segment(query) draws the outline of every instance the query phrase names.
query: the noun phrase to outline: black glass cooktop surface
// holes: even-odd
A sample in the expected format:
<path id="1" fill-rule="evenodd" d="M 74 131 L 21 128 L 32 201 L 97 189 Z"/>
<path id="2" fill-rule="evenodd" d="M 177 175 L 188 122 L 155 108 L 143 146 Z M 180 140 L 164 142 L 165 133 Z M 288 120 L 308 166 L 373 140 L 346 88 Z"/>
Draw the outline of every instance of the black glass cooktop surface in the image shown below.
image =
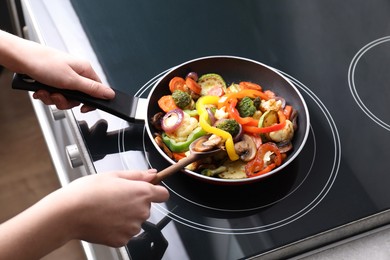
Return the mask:
<path id="1" fill-rule="evenodd" d="M 108 3 L 104 1 L 77 0 L 72 3 L 89 38 L 111 86 L 144 98 L 154 84 L 169 68 L 191 59 L 211 55 L 231 55 L 254 59 L 277 69 L 293 83 L 301 93 L 309 108 L 311 125 L 308 139 L 300 155 L 287 167 L 277 174 L 260 182 L 241 186 L 219 186 L 203 182 L 179 173 L 162 182 L 170 191 L 171 197 L 167 203 L 153 205 L 151 219 L 145 224 L 143 233 L 129 242 L 127 249 L 132 259 L 242 259 L 265 254 L 334 229 L 339 229 L 363 219 L 373 219 L 370 228 L 383 225 L 390 206 L 390 199 L 386 195 L 390 181 L 390 152 L 386 145 L 390 142 L 390 72 L 390 28 L 389 24 L 390 1 L 344 1 L 296 0 L 274 1 L 118 1 Z M 97 172 L 118 168 L 127 169 L 165 168 L 168 164 L 154 148 L 142 124 L 130 124 L 119 119 L 115 122 L 118 130 L 106 133 L 108 122 L 103 118 L 93 123 L 79 123 Z M 323 244 L 342 238 L 342 233 L 323 241 Z M 314 249 L 310 246 L 301 246 L 299 252 Z M 376 214 L 385 214 L 381 221 L 376 221 Z M 354 232 L 363 232 L 365 228 L 358 226 Z M 298 253 L 297 249 L 290 249 L 291 255 Z"/>

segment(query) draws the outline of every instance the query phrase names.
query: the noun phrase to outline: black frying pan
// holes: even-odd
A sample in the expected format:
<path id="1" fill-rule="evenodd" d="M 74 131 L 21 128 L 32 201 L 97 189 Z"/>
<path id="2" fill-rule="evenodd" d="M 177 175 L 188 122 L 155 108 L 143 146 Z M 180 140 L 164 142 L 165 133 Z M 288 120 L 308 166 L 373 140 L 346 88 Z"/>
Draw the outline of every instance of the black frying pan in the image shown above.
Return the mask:
<path id="1" fill-rule="evenodd" d="M 151 125 L 149 121 L 156 113 L 161 111 L 158 106 L 157 102 L 161 96 L 170 94 L 168 86 L 170 80 L 175 76 L 179 76 L 183 77 L 190 72 L 195 72 L 199 75 L 210 73 L 216 73 L 221 75 L 228 84 L 233 82 L 250 81 L 260 84 L 264 89 L 268 89 L 273 91 L 283 98 L 298 111 L 298 129 L 294 136 L 293 143 L 294 149 L 289 154 L 283 164 L 270 172 L 266 174 L 252 178 L 235 180 L 217 178 L 204 176 L 193 171 L 185 170 L 186 173 L 192 176 L 205 181 L 217 184 L 242 184 L 254 182 L 271 175 L 281 170 L 294 160 L 298 155 L 302 149 L 308 137 L 310 121 L 307 106 L 302 96 L 297 89 L 291 82 L 278 72 L 272 68 L 259 62 L 244 58 L 232 56 L 210 56 L 192 60 L 179 65 L 173 68 L 158 80 L 146 99 L 134 97 L 122 92 L 115 90 L 116 94 L 115 98 L 109 101 L 97 99 L 77 91 L 61 90 L 47 86 L 18 74 L 14 76 L 12 88 L 33 91 L 41 89 L 45 89 L 50 92 L 62 93 L 64 96 L 105 111 L 130 122 L 141 122 L 144 120 L 148 134 L 159 153 L 168 161 L 174 165 L 175 161 L 168 157 L 158 145 L 154 141 L 154 135 L 157 130 Z M 146 104 L 146 112 L 142 108 Z"/>

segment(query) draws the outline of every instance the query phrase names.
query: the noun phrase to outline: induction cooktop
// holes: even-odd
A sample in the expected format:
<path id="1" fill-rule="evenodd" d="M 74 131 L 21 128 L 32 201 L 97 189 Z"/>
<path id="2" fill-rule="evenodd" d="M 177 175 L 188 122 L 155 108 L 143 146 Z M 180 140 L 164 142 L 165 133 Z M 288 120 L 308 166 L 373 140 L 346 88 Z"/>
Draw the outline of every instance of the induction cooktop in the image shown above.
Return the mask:
<path id="1" fill-rule="evenodd" d="M 161 183 L 169 189 L 172 197 L 165 203 L 152 205 L 152 216 L 144 225 L 140 235 L 130 240 L 126 248 L 131 259 L 245 259 L 253 257 L 286 257 L 295 255 L 390 222 L 390 199 L 386 194 L 390 183 L 389 166 L 390 119 L 389 106 L 390 31 L 388 13 L 390 5 L 387 1 L 322 1 L 318 0 L 254 1 L 200 1 L 195 4 L 188 1 L 118 1 L 108 4 L 104 1 L 72 0 L 75 9 L 112 87 L 120 89 L 140 97 L 146 97 L 152 87 L 169 69 L 187 60 L 209 55 L 230 55 L 250 58 L 274 67 L 295 85 L 306 101 L 310 114 L 310 132 L 306 144 L 298 157 L 282 171 L 260 182 L 241 186 L 221 186 L 205 183 L 183 174 L 175 174 Z M 108 121 L 103 117 L 93 122 L 78 122 L 97 173 L 112 169 L 140 169 L 155 168 L 161 170 L 169 165 L 155 149 L 148 137 L 144 125 L 129 123 L 120 119 Z"/>

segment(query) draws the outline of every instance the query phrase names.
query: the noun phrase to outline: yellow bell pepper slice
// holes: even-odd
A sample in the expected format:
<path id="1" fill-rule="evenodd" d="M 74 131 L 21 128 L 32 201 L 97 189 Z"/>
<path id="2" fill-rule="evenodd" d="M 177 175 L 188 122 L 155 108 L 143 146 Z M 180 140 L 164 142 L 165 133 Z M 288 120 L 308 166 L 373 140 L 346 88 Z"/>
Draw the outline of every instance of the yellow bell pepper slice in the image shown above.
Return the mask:
<path id="1" fill-rule="evenodd" d="M 201 96 L 196 103 L 196 110 L 198 111 L 199 117 L 199 123 L 200 125 L 206 132 L 217 135 L 221 137 L 225 140 L 225 144 L 226 150 L 230 159 L 230 160 L 234 161 L 240 158 L 236 152 L 235 153 L 233 138 L 231 134 L 225 131 L 212 126 L 208 123 L 208 113 L 205 107 L 206 103 L 207 104 L 219 105 L 218 104 L 219 97 L 217 96 Z"/>

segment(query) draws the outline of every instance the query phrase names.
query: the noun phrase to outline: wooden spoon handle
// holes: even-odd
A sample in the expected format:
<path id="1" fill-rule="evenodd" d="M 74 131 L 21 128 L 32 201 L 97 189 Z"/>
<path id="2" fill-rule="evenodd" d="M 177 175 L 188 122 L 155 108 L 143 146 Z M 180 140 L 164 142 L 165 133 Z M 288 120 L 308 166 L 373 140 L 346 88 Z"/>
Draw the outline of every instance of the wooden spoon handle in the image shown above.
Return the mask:
<path id="1" fill-rule="evenodd" d="M 189 156 L 182 159 L 161 171 L 157 173 L 155 179 L 150 183 L 156 184 L 160 183 L 162 179 L 163 179 L 179 171 L 185 167 L 186 166 L 197 160 L 199 160 L 202 155 L 200 154 L 195 154 L 193 153 L 189 155 Z"/>

